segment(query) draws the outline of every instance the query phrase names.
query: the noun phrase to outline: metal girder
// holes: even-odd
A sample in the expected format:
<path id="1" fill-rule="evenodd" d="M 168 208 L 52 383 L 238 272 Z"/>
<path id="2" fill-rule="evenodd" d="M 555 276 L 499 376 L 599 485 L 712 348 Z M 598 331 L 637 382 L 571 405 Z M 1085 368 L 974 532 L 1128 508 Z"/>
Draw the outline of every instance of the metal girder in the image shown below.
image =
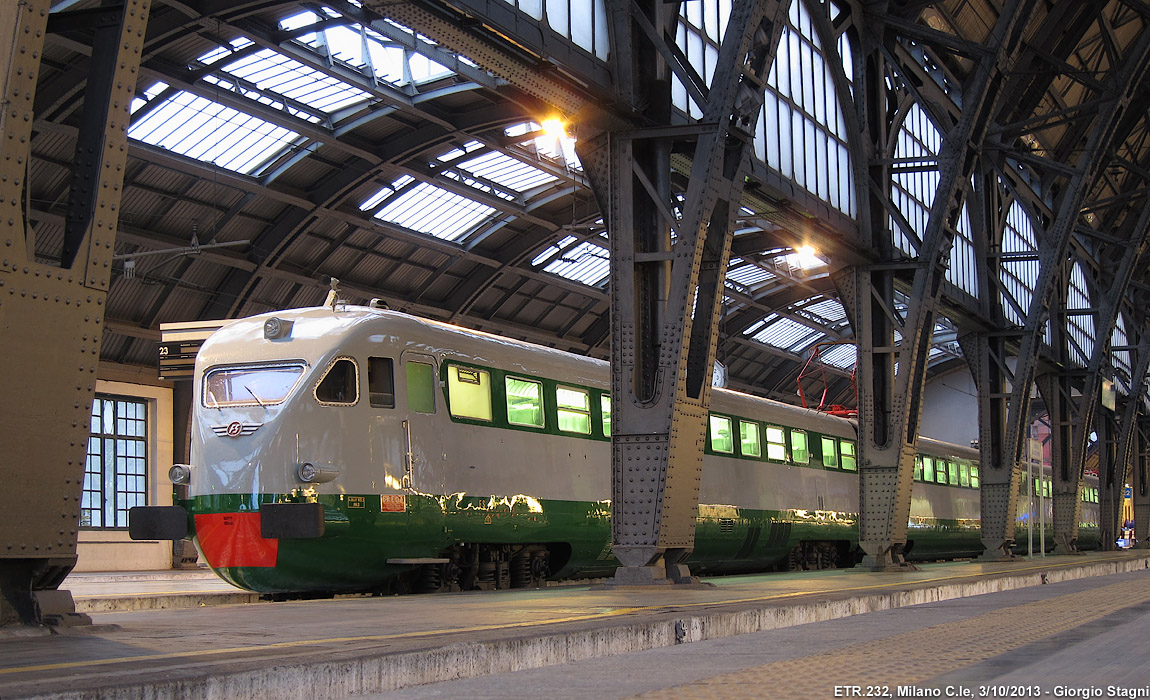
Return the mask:
<path id="1" fill-rule="evenodd" d="M 905 313 L 897 312 L 894 301 L 896 271 L 882 267 L 844 269 L 835 276 L 859 345 L 858 368 L 860 444 L 860 545 L 866 553 L 860 567 L 876 569 L 904 567 L 901 551 L 906 542 L 918 426 L 928 357 L 954 235 L 981 146 L 1003 99 L 1005 78 L 1023 48 L 1023 31 L 1038 4 L 1033 0 L 1006 2 L 988 40 L 988 50 L 978 56 L 974 71 L 963 88 L 963 109 L 955 123 L 937 125 L 946 133 L 938 159 L 940 179 L 913 271 L 913 280 Z M 883 108 L 889 90 L 882 67 L 886 52 L 879 48 L 867 63 L 867 74 L 862 86 L 867 92 L 865 122 L 874 143 L 868 180 L 877 191 L 865 217 L 874 244 L 891 263 L 896 258 L 888 240 L 883 199 L 892 179 L 885 146 L 891 138 Z M 895 344 L 895 331 L 901 333 L 901 343 Z"/>
<path id="2" fill-rule="evenodd" d="M 979 441 L 981 457 L 979 467 L 981 536 L 984 548 L 983 559 L 1010 558 L 1014 540 L 1019 477 L 1018 456 L 1022 435 L 1007 431 L 1007 399 L 1010 374 L 1006 362 L 1006 338 L 998 333 L 974 333 L 960 336 L 959 342 L 976 385 L 979 416 Z"/>
<path id="3" fill-rule="evenodd" d="M 1083 479 L 1083 467 L 1072 462 L 1073 455 L 1072 444 L 1075 432 L 1088 432 L 1093 426 L 1078 423 L 1074 411 L 1076 403 L 1073 393 L 1073 379 L 1065 372 L 1049 372 L 1036 376 L 1035 382 L 1046 405 L 1051 427 L 1052 494 L 1054 552 L 1064 554 L 1077 552 L 1076 546 L 1081 507 L 1080 497 Z M 1080 397 L 1084 402 L 1087 397 Z"/>
<path id="4" fill-rule="evenodd" d="M 1150 548 L 1150 417 L 1136 414 L 1132 438 L 1132 497 L 1135 520 L 1135 536 L 1138 548 L 1145 549 Z"/>
<path id="5" fill-rule="evenodd" d="M 1139 482 L 1145 484 L 1146 463 L 1140 451 L 1145 443 L 1139 441 L 1139 421 L 1143 418 L 1142 397 L 1146 387 L 1146 375 L 1150 368 L 1150 328 L 1143 326 L 1140 330 L 1140 336 L 1129 389 L 1118 428 L 1117 445 L 1115 452 L 1115 469 L 1108 479 L 1103 479 L 1100 473 L 1100 500 L 1107 497 L 1117 504 L 1122 502 L 1122 490 L 1129 479 L 1134 485 L 1134 490 L 1137 495 Z M 1112 526 L 1116 533 L 1122 524 L 1118 522 L 1120 510 L 1116 508 L 1110 520 L 1102 523 L 1102 527 Z M 1136 507 L 1136 529 L 1138 519 Z"/>
<path id="6" fill-rule="evenodd" d="M 608 5 L 617 46 L 617 84 L 623 102 L 645 105 L 639 128 L 607 130 L 592 139 L 580 138 L 580 157 L 606 214 L 611 235 L 613 552 L 620 562 L 615 584 L 686 583 L 695 580 L 681 562 L 693 547 L 718 321 L 733 229 L 766 79 L 785 19 L 786 5 L 770 0 L 735 4 L 729 21 L 699 124 L 714 126 L 695 133 L 691 175 L 680 205 L 672 188 L 672 147 L 671 74 L 675 53 L 656 46 L 674 35 L 679 3 L 621 0 Z"/>
<path id="7" fill-rule="evenodd" d="M 1116 423 L 1115 416 L 1107 410 L 1096 410 L 1094 416 L 1094 429 L 1097 435 L 1096 453 L 1098 460 L 1099 494 L 1099 548 L 1105 551 L 1116 550 L 1116 541 L 1120 532 L 1120 518 L 1122 495 L 1121 487 L 1125 482 L 1126 463 L 1120 461 L 1121 457 L 1117 452 L 1119 428 Z M 1100 403 L 1100 398 L 1096 398 L 1092 403 Z"/>
<path id="8" fill-rule="evenodd" d="M 1107 104 L 1100 109 L 1075 168 L 1075 173 L 1064 188 L 1050 229 L 1039 244 L 1040 269 L 1020 346 L 1011 406 L 1012 425 L 1020 426 L 1028 404 L 1029 389 L 1035 370 L 1035 362 L 1050 304 L 1069 245 L 1081 213 L 1082 205 L 1088 190 L 1114 150 L 1112 144 L 1123 136 L 1115 127 L 1123 118 L 1126 106 L 1136 94 L 1145 77 L 1150 59 L 1150 32 L 1143 32 L 1129 49 L 1127 60 L 1115 71 L 1115 79 L 1108 83 Z"/>
<path id="9" fill-rule="evenodd" d="M 10 499 L 0 529 L 0 625 L 47 621 L 74 622 L 77 618 L 68 596 L 39 594 L 56 588 L 74 565 L 88 432 L 127 149 L 127 127 L 150 5 L 149 0 L 126 0 L 122 5 L 102 7 L 96 19 L 94 55 L 85 108 L 77 140 L 60 268 L 38 263 L 27 234 L 26 189 L 36 83 L 51 4 L 48 0 L 28 0 L 20 3 L 0 3 L 0 79 L 4 84 L 0 131 L 4 137 L 0 165 L 0 220 L 3 244 L 0 260 L 0 384 L 13 399 L 0 404 L 0 421 L 5 449 L 0 453 L 0 474 L 7 482 L 21 484 L 20 498 Z M 54 600 L 63 601 L 58 609 L 46 604 Z"/>

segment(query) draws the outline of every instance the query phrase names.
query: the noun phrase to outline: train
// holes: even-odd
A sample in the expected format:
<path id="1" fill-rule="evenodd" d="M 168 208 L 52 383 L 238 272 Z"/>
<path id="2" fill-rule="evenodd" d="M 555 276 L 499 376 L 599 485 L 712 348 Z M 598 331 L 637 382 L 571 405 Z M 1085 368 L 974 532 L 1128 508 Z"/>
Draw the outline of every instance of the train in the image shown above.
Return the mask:
<path id="1" fill-rule="evenodd" d="M 312 593 L 475 590 L 539 586 L 549 580 L 611 576 L 618 564 L 611 552 L 611 370 L 607 362 L 382 308 L 333 302 L 325 306 L 278 311 L 230 321 L 204 341 L 195 360 L 190 463 L 174 465 L 169 473 L 178 495 L 173 506 L 139 506 L 129 514 L 133 538 L 192 539 L 201 557 L 220 577 L 240 588 L 275 596 Z M 687 563 L 693 573 L 706 575 L 848 566 L 858 559 L 858 429 L 852 420 L 722 388 L 712 390 L 694 546 Z M 920 438 L 905 555 L 911 560 L 969 557 L 980 554 L 978 452 L 968 447 Z M 1084 488 L 1080 546 L 1097 539 L 1097 487 Z M 1020 543 L 1030 525 L 1022 496 L 1019 507 Z"/>

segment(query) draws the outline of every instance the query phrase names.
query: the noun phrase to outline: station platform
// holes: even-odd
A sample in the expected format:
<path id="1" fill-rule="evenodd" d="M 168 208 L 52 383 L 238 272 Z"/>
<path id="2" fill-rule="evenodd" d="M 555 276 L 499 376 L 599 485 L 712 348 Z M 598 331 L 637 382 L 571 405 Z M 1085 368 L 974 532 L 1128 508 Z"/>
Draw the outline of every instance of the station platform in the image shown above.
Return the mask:
<path id="1" fill-rule="evenodd" d="M 1093 639 L 1127 619 L 1146 619 L 1137 650 L 1113 648 L 1135 675 L 1113 681 L 1128 689 L 1140 678 L 1148 693 L 1116 697 L 1150 697 L 1150 669 L 1143 668 L 1150 625 L 1150 552 L 1139 550 L 992 563 L 956 562 L 923 565 L 916 571 L 883 573 L 843 570 L 713 578 L 713 587 L 681 589 L 621 588 L 582 585 L 426 596 L 354 597 L 298 602 L 180 603 L 175 598 L 232 594 L 198 572 L 135 581 L 72 577 L 66 582 L 80 608 L 89 607 L 94 624 L 48 636 L 0 636 L 0 698 L 294 698 L 601 697 L 829 698 L 834 697 L 924 697 L 972 682 L 970 697 L 1005 697 L 978 684 L 1013 673 L 1021 654 L 1053 655 L 1073 638 Z M 103 598 L 148 599 L 138 609 L 96 613 Z M 1009 681 L 1051 695 L 1043 677 Z M 174 605 L 156 605 L 161 594 Z"/>

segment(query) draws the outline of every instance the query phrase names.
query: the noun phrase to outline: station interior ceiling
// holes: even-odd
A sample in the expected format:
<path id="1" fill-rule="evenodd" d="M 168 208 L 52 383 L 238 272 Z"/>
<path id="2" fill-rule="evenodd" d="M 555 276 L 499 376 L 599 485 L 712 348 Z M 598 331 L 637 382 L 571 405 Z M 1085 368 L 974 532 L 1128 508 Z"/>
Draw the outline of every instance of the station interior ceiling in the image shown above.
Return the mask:
<path id="1" fill-rule="evenodd" d="M 603 2 L 553 1 L 154 0 L 128 132 L 129 148 L 100 360 L 120 365 L 154 366 L 160 323 L 231 318 L 324 302 L 333 277 L 351 304 L 379 297 L 390 308 L 600 358 L 610 357 L 608 230 L 578 158 L 580 122 L 492 68 L 487 48 L 510 56 L 591 104 L 611 100 L 611 45 Z M 1140 0 L 1069 2 L 795 0 L 776 57 L 728 267 L 718 350 L 732 388 L 797 404 L 801 373 L 810 402 L 853 404 L 854 335 L 831 273 L 839 266 L 872 264 L 876 259 L 858 218 L 860 199 L 885 204 L 878 220 L 912 269 L 940 177 L 963 164 L 939 160 L 940 143 L 978 97 L 966 89 L 1002 12 L 1017 12 L 1024 46 L 1002 73 L 1010 84 L 983 141 L 972 147 L 1000 176 L 997 196 L 967 192 L 928 368 L 934 378 L 966 365 L 956 338 L 967 331 L 1023 326 L 1037 298 L 1038 260 L 1062 202 L 1082 197 L 1065 260 L 1065 279 L 1046 311 L 1060 329 L 1040 352 L 1052 364 L 1086 367 L 1096 346 L 1103 345 L 1120 391 L 1136 387 L 1130 349 L 1146 332 L 1149 284 L 1142 258 L 1123 283 L 1113 327 L 1094 327 L 1124 256 L 1142 254 L 1148 232 L 1150 5 Z M 93 31 L 79 22 L 50 22 L 37 89 L 27 192 L 28 232 L 40 263 L 59 264 L 77 136 L 84 123 L 84 93 L 93 51 Z M 713 59 L 731 0 L 682 2 L 679 47 L 702 74 Z M 852 95 L 868 74 L 889 86 L 886 133 L 877 135 Z M 1119 79 L 1138 87 L 1104 139 L 1097 118 Z M 59 0 L 52 16 L 99 8 L 99 0 Z M 674 93 L 681 122 L 697 118 L 687 93 Z M 423 27 L 421 16 L 458 29 L 450 40 Z M 885 171 L 892 186 L 877 195 L 870 179 Z M 544 128 L 554 118 L 567 119 L 565 136 Z M 690 163 L 674 162 L 681 186 Z M 867 72 L 878 56 L 886 68 Z"/>

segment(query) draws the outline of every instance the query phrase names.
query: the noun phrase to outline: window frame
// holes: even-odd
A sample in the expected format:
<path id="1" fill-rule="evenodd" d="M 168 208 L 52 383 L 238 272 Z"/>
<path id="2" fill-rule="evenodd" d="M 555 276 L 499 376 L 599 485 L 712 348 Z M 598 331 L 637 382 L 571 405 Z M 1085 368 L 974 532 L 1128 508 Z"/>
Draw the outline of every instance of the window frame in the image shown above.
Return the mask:
<path id="1" fill-rule="evenodd" d="M 559 433 L 567 435 L 588 436 L 593 434 L 594 423 L 592 413 L 592 393 L 590 389 L 566 384 L 555 384 L 556 427 Z M 561 402 L 560 395 L 561 390 L 582 395 L 585 399 L 585 410 L 573 406 L 565 405 Z M 586 430 L 571 430 L 563 427 L 563 417 L 565 412 L 570 415 L 574 415 L 586 419 Z"/>
<path id="2" fill-rule="evenodd" d="M 494 421 L 493 381 L 492 372 L 486 368 L 476 367 L 455 363 L 445 363 L 446 375 L 446 388 L 448 413 L 454 419 L 459 419 L 487 424 Z M 460 389 L 469 393 L 485 393 L 486 402 L 486 413 L 481 415 L 466 413 L 457 413 L 461 408 L 460 403 L 466 403 L 469 407 L 474 397 L 454 394 L 453 387 L 462 387 L 466 385 L 478 387 L 478 390 L 468 389 Z M 475 373 L 478 381 L 474 382 L 462 380 L 462 372 Z"/>
<path id="3" fill-rule="evenodd" d="M 508 425 L 514 428 L 545 431 L 547 427 L 547 409 L 545 397 L 545 384 L 543 380 L 516 375 L 507 374 L 504 378 L 504 403 Z M 535 423 L 524 422 L 512 419 L 511 415 L 510 390 L 509 385 L 511 381 L 521 382 L 525 384 L 531 384 L 538 387 L 538 407 L 537 407 L 539 422 Z"/>
<path id="4" fill-rule="evenodd" d="M 129 524 L 129 509 L 135 506 L 145 506 L 150 504 L 149 482 L 152 476 L 150 466 L 153 456 L 151 440 L 152 400 L 142 397 L 103 393 L 96 393 L 89 419 L 89 434 L 87 442 L 80 508 L 79 529 L 90 531 L 127 530 Z M 96 419 L 96 411 L 100 410 L 101 431 L 107 420 L 102 408 L 108 403 L 116 407 L 122 404 L 129 404 L 136 407 L 142 412 L 142 416 L 122 417 L 117 412 L 113 417 L 112 433 L 92 432 Z M 119 427 L 122 420 L 142 426 L 142 436 L 121 432 Z M 121 472 L 121 459 L 142 463 L 142 468 L 135 473 Z M 128 443 L 139 445 L 143 454 L 121 454 L 119 449 Z M 110 476 L 103 468 L 107 462 L 107 455 L 103 450 L 108 446 L 112 447 L 112 470 Z M 91 519 L 85 525 L 85 517 L 91 518 L 92 512 L 99 513 L 100 524 L 93 524 Z M 97 472 L 89 469 L 93 466 L 93 458 L 98 458 L 100 468 Z M 121 489 L 121 484 L 133 483 L 137 488 Z M 91 504 L 92 494 L 98 495 L 99 504 Z M 94 443 L 99 443 L 100 451 L 93 453 Z M 107 515 L 111 515 L 112 525 L 107 524 Z M 121 507 L 120 498 L 126 496 Z"/>
<path id="5" fill-rule="evenodd" d="M 360 397 L 360 373 L 358 363 L 354 357 L 341 355 L 332 359 L 313 386 L 312 391 L 313 398 L 322 406 L 335 407 L 346 407 L 358 404 Z M 351 384 L 354 388 L 354 401 L 328 401 L 320 398 L 319 389 L 339 363 L 347 361 L 352 365 L 354 375 Z"/>
<path id="6" fill-rule="evenodd" d="M 712 452 L 716 454 L 727 455 L 735 455 L 734 425 L 732 416 L 711 413 L 708 417 L 707 440 L 707 444 Z M 716 421 L 721 422 L 725 420 L 730 444 L 730 448 L 725 450 L 716 448 L 714 439 L 716 427 Z"/>

